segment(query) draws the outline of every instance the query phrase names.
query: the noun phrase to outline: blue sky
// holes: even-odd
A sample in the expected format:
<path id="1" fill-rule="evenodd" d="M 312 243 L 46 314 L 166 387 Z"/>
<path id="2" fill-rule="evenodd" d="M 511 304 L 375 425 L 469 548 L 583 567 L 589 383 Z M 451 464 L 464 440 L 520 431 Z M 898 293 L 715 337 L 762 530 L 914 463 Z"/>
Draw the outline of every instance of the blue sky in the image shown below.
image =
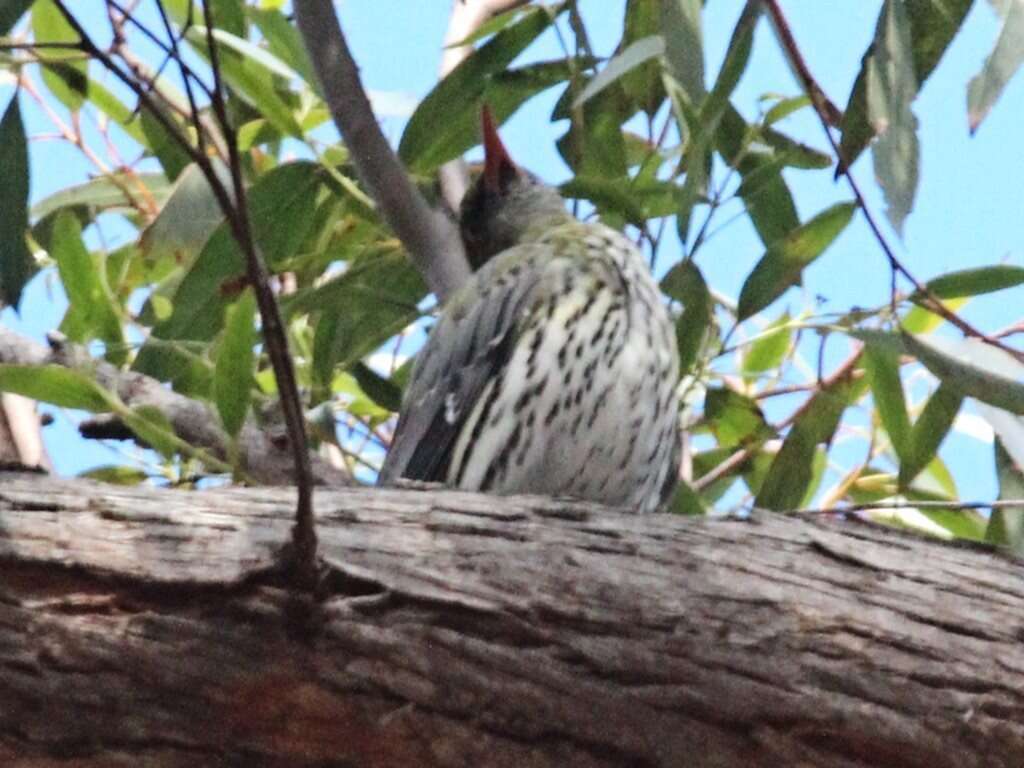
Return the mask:
<path id="1" fill-rule="evenodd" d="M 1012 81 L 974 138 L 967 133 L 966 85 L 979 69 L 998 35 L 998 22 L 988 3 L 977 0 L 962 30 L 915 103 L 922 149 L 920 188 L 902 240 L 887 229 L 888 236 L 911 271 L 922 280 L 951 270 L 1002 262 L 1024 265 L 1024 191 L 1020 178 L 1024 155 L 1020 126 L 1024 120 L 1024 90 L 1019 76 Z M 400 0 L 346 0 L 337 8 L 368 88 L 408 93 L 419 99 L 434 85 L 449 3 Z M 817 0 L 786 0 L 783 5 L 810 69 L 836 104 L 843 107 L 870 39 L 881 2 L 824 4 Z M 806 275 L 807 295 L 794 288 L 767 312 L 773 318 L 787 308 L 797 312 L 816 293 L 828 298 L 820 311 L 881 304 L 888 299 L 889 276 L 885 258 L 859 217 Z M 569 174 L 553 146 L 565 126 L 549 122 L 557 91 L 548 91 L 525 105 L 502 131 L 512 156 L 550 181 L 563 181 Z M 720 230 L 698 259 L 712 287 L 733 297 L 763 249 L 748 223 L 741 218 Z M 757 114 L 759 96 L 770 91 L 794 96 L 799 90 L 768 26 L 760 24 L 751 61 L 733 100 L 748 118 Z M 85 178 L 93 170 L 75 149 L 60 141 L 35 142 L 31 149 L 33 201 Z M 975 438 L 953 434 L 942 448 L 965 498 L 991 498 L 994 493 L 990 446 Z M 5 309 L 2 321 L 37 337 L 59 323 L 64 301 L 51 273 L 35 278 L 24 300 L 22 318 Z M 45 431 L 49 449 L 61 473 L 118 460 L 106 448 L 77 441 L 73 426 L 62 417 Z M 802 220 L 850 195 L 846 186 L 822 172 L 789 172 L 788 177 Z M 705 65 L 710 77 L 717 71 L 742 2 L 709 2 L 705 17 Z M 620 35 L 623 0 L 585 0 L 580 4 L 598 54 L 611 52 Z M 971 301 L 962 313 L 981 328 L 996 329 L 1021 319 L 1024 289 Z M 820 126 L 808 109 L 782 122 L 781 128 L 818 148 L 827 147 Z M 854 172 L 874 211 L 883 220 L 884 205 L 873 179 L 870 156 L 862 157 Z M 51 133 L 53 128 L 29 99 L 21 100 L 30 134 Z M 87 0 L 72 5 L 92 27 L 102 27 L 102 3 Z M 526 53 L 527 58 L 549 58 L 561 54 L 555 38 L 550 33 Z M 390 118 L 384 128 L 397 145 L 403 123 Z M 847 348 L 838 340 L 827 347 L 831 362 L 845 356 Z M 670 242 L 661 260 L 666 265 L 679 255 L 678 244 Z M 0 103 L 5 103 L 12 87 L 0 83 Z M 728 208 L 717 221 L 729 219 Z"/>

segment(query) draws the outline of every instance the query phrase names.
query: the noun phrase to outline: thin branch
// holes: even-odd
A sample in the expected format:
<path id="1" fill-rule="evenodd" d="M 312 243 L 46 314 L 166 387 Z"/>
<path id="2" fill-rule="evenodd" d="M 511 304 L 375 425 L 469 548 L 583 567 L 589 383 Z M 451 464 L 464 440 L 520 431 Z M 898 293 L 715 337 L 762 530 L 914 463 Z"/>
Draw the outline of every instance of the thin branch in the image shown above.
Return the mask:
<path id="1" fill-rule="evenodd" d="M 328 106 L 350 152 L 362 182 L 377 202 L 384 218 L 401 240 L 432 291 L 443 302 L 468 279 L 470 272 L 462 244 L 455 227 L 444 215 L 431 209 L 413 185 L 380 129 L 360 80 L 359 73 L 339 25 L 330 0 L 295 0 L 294 6 L 297 23 L 321 85 Z"/>
<path id="2" fill-rule="evenodd" d="M 981 501 L 953 501 L 923 500 L 919 501 L 901 500 L 884 501 L 818 508 L 787 511 L 786 515 L 812 516 L 830 514 L 845 514 L 868 511 L 876 511 L 898 509 L 938 509 L 952 511 L 991 510 L 1007 510 L 1024 512 L 1024 499 L 1002 499 L 985 502 Z M 778 513 L 753 506 L 752 511 Z"/>
<path id="3" fill-rule="evenodd" d="M 777 0 L 762 0 L 771 18 L 788 58 L 792 63 L 803 88 L 809 97 L 839 164 L 839 170 L 845 177 L 860 209 L 877 242 L 885 254 L 893 271 L 903 275 L 912 284 L 919 295 L 924 298 L 923 304 L 967 335 L 979 339 L 1008 353 L 1024 363 L 1024 353 L 1006 345 L 975 328 L 946 307 L 944 303 L 912 274 L 896 255 L 884 236 L 849 168 L 845 163 L 839 146 L 831 131 L 834 115 L 830 115 L 826 100 L 822 100 L 823 93 L 809 72 Z M 895 298 L 896 292 L 894 287 L 891 296 Z"/>

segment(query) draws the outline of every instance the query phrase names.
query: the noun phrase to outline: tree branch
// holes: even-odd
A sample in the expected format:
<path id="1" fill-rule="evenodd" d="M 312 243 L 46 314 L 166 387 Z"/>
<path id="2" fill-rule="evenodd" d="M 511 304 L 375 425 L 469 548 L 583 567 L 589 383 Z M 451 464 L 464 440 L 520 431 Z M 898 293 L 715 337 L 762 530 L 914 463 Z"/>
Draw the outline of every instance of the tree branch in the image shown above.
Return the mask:
<path id="1" fill-rule="evenodd" d="M 123 371 L 108 363 L 94 359 L 84 350 L 52 334 L 49 349 L 0 325 L 0 363 L 37 366 L 55 364 L 90 375 L 104 388 L 115 393 L 128 407 L 151 406 L 160 410 L 168 420 L 177 436 L 185 442 L 206 450 L 221 460 L 228 460 L 230 440 L 219 427 L 219 418 L 210 406 L 174 392 L 155 379 L 136 372 Z M 293 460 L 285 440 L 260 428 L 250 418 L 237 439 L 244 472 L 250 481 L 268 485 L 291 485 L 294 481 Z M 351 477 L 318 457 L 312 456 L 313 476 L 318 484 L 335 487 L 351 484 Z M 103 416 L 84 422 L 81 428 L 86 436 L 126 438 L 131 435 L 123 425 Z"/>
<path id="2" fill-rule="evenodd" d="M 413 185 L 379 128 L 330 0 L 296 0 L 294 4 L 296 20 L 332 116 L 349 150 L 362 182 L 378 204 L 384 218 L 404 244 L 413 262 L 424 277 L 430 289 L 444 302 L 470 275 L 459 235 L 453 223 L 441 213 L 431 209 Z"/>
<path id="3" fill-rule="evenodd" d="M 1024 763 L 1024 648 L 1020 640 L 1024 585 L 1020 562 L 979 547 L 951 546 L 872 526 L 765 513 L 754 522 L 622 513 L 593 505 L 527 497 L 500 498 L 459 492 L 358 489 L 318 492 L 322 554 L 332 567 L 319 602 L 302 602 L 281 588 L 274 544 L 286 534 L 294 491 L 230 489 L 198 493 L 7 475 L 0 490 L 0 763 L 27 766 L 71 760 L 78 766 L 145 765 L 155 768 L 213 764 L 301 768 L 329 765 L 518 768 L 642 766 L 900 768 L 1017 768 Z"/>

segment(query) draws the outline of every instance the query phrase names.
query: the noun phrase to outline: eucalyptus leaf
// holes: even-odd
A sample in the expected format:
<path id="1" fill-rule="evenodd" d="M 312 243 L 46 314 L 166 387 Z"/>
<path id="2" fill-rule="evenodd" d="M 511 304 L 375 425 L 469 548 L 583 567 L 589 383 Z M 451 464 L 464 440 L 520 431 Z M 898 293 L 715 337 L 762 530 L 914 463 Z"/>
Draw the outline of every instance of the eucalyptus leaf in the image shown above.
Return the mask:
<path id="1" fill-rule="evenodd" d="M 20 365 L 0 364 L 0 391 L 16 393 L 29 398 L 61 407 L 102 413 L 115 409 L 119 403 L 115 395 L 104 389 L 86 374 L 57 365 Z"/>
<path id="2" fill-rule="evenodd" d="M 22 291 L 35 269 L 35 263 L 25 241 L 25 236 L 28 230 L 29 162 L 26 135 L 20 112 L 18 99 L 16 95 L 9 103 L 0 122 L 0 166 L 3 170 L 3 182 L 0 186 L 0 301 L 17 309 Z"/>

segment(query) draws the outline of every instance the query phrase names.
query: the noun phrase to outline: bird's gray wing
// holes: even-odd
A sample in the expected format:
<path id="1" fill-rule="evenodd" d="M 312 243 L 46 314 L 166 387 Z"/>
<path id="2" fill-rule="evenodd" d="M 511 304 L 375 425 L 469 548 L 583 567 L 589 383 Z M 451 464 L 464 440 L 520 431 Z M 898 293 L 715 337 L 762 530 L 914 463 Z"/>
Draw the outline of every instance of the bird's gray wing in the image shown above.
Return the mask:
<path id="1" fill-rule="evenodd" d="M 404 400 L 402 412 L 388 453 L 378 479 L 380 485 L 393 484 L 398 478 L 444 483 L 458 435 L 488 382 L 504 368 L 515 345 L 519 321 L 534 299 L 544 265 L 544 247 L 528 244 L 509 249 L 488 262 L 449 303 L 419 354 Z"/>

